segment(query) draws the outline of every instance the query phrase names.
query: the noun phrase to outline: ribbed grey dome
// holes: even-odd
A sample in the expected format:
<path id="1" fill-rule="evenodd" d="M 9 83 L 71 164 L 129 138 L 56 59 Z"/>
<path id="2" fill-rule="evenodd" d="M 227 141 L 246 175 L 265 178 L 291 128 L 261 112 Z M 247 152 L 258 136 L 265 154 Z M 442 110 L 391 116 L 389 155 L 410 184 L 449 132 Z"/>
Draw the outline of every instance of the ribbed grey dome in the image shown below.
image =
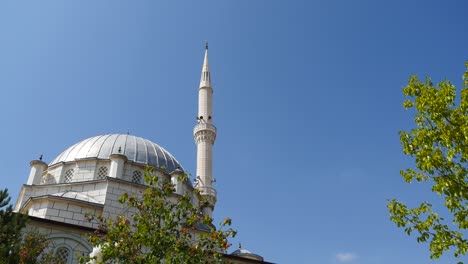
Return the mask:
<path id="1" fill-rule="evenodd" d="M 49 165 L 50 166 L 57 163 L 73 161 L 77 159 L 93 158 L 102 159 L 109 159 L 110 155 L 115 154 L 120 154 L 124 155 L 131 161 L 160 168 L 164 167 L 167 172 L 171 172 L 178 168 L 183 171 L 182 167 L 179 163 L 172 155 L 163 148 L 156 144 L 146 139 L 126 134 L 109 134 L 92 137 L 84 140 L 68 148 L 54 159 Z"/>

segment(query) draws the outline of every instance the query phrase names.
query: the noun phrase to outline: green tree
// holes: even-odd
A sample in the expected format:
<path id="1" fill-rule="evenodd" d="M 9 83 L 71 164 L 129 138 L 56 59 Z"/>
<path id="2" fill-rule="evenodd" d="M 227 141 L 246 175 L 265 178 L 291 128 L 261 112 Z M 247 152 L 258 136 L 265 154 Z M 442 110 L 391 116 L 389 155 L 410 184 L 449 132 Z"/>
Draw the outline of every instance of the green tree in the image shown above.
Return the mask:
<path id="1" fill-rule="evenodd" d="M 94 256 L 94 262 L 101 263 L 108 261 L 114 261 L 121 263 L 222 263 L 222 254 L 230 245 L 227 238 L 235 236 L 236 232 L 229 227 L 231 223 L 230 219 L 223 220 L 222 229 L 216 230 L 212 224 L 212 218 L 202 216 L 199 209 L 192 205 L 190 195 L 175 197 L 173 184 L 167 179 L 161 180 L 153 174 L 150 168 L 145 174 L 145 180 L 149 186 L 141 196 L 124 194 L 120 200 L 130 211 L 134 210 L 138 212 L 129 217 L 119 215 L 114 219 L 108 219 L 98 216 L 90 216 L 91 220 L 99 223 L 98 229 L 90 238 L 91 244 L 95 247 L 100 247 L 99 257 Z M 202 225 L 209 228 L 205 232 L 196 231 L 196 227 Z M 81 258 L 81 263 L 93 261 L 90 257 Z M 179 181 L 188 180 L 187 174 L 180 177 Z"/>
<path id="2" fill-rule="evenodd" d="M 399 227 L 403 228 L 408 235 L 415 233 L 419 242 L 429 242 L 430 259 L 438 259 L 445 251 L 453 251 L 454 256 L 458 257 L 467 254 L 468 244 L 466 233 L 468 226 L 468 61 L 465 66 L 467 69 L 463 76 L 463 86 L 458 100 L 456 96 L 457 92 L 454 85 L 449 81 L 444 81 L 435 86 L 428 77 L 424 81 L 420 81 L 417 76 L 411 76 L 408 85 L 402 89 L 405 99 L 403 105 L 405 109 L 413 109 L 415 113 L 414 121 L 416 127 L 408 131 L 399 131 L 404 154 L 412 156 L 415 160 L 415 168 L 410 168 L 400 171 L 401 176 L 409 183 L 415 181 L 428 183 L 441 200 L 449 212 L 447 218 L 441 217 L 430 203 L 426 201 L 415 207 L 411 208 L 395 199 L 390 200 L 388 206 L 391 220 Z"/>
<path id="3" fill-rule="evenodd" d="M 0 262 L 5 263 L 19 263 L 19 253 L 21 249 L 21 240 L 22 236 L 21 231 L 24 227 L 26 223 L 27 217 L 26 215 L 20 214 L 13 212 L 13 208 L 10 203 L 11 199 L 6 188 L 0 192 Z"/>
<path id="4" fill-rule="evenodd" d="M 27 215 L 13 212 L 13 207 L 9 204 L 11 200 L 7 189 L 0 191 L 0 264 L 14 264 L 18 263 L 23 264 L 32 264 L 61 263 L 58 259 L 53 256 L 52 251 L 46 252 L 50 242 L 47 240 L 45 235 L 33 231 L 26 233 L 23 238 L 22 230 L 25 226 L 28 219 Z"/>
<path id="5" fill-rule="evenodd" d="M 25 234 L 20 246 L 19 259 L 19 264 L 64 264 L 62 260 L 57 256 L 53 255 L 53 249 L 49 248 L 50 242 L 44 234 L 39 233 L 35 231 L 32 231 Z"/>

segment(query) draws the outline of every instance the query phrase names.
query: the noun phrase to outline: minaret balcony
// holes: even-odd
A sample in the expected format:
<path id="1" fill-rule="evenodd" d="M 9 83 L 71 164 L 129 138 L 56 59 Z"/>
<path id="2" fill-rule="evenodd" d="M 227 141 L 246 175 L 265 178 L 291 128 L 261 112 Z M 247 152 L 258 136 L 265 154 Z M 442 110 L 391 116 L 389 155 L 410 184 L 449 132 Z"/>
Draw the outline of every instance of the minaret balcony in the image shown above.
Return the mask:
<path id="1" fill-rule="evenodd" d="M 204 196 L 208 196 L 215 197 L 217 196 L 217 193 L 215 189 L 211 187 L 205 187 L 201 186 L 203 187 L 196 187 L 196 190 L 197 188 L 200 192 L 200 195 Z"/>
<path id="2" fill-rule="evenodd" d="M 199 123 L 195 126 L 194 130 L 194 134 L 198 134 L 196 133 L 200 131 L 205 131 L 207 130 L 213 132 L 215 135 L 217 130 L 216 127 L 214 125 L 207 123 Z"/>

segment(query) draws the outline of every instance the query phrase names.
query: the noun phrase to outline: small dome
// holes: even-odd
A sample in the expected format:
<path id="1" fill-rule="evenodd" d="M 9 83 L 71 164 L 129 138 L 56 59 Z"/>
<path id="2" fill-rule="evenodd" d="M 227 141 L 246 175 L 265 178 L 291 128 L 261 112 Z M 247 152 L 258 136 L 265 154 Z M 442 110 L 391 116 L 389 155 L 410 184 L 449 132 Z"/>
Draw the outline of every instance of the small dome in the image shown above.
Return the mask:
<path id="1" fill-rule="evenodd" d="M 264 261 L 264 259 L 262 256 L 252 253 L 246 249 L 240 248 L 231 253 L 231 255 L 245 258 L 255 260 Z"/>
<path id="2" fill-rule="evenodd" d="M 164 167 L 167 172 L 171 172 L 177 169 L 183 170 L 182 166 L 179 163 L 172 155 L 163 148 L 156 144 L 146 139 L 126 134 L 107 134 L 93 137 L 83 140 L 65 150 L 52 161 L 49 166 L 62 162 L 68 162 L 83 159 L 90 159 L 94 158 L 101 159 L 109 159 L 112 154 L 121 154 L 126 156 L 129 161 L 152 166 L 159 168 Z"/>

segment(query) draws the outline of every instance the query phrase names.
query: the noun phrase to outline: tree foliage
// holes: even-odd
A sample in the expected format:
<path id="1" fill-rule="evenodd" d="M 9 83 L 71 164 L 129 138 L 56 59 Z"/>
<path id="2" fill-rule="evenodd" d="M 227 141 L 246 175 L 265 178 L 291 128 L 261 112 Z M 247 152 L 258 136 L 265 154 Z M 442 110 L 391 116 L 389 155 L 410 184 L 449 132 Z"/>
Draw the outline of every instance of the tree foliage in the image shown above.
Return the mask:
<path id="1" fill-rule="evenodd" d="M 25 227 L 27 216 L 13 212 L 13 208 L 11 204 L 9 204 L 11 200 L 7 189 L 5 189 L 0 191 L 0 261 L 4 263 L 19 263 L 19 253 L 21 249 L 21 237 L 22 239 L 21 230 Z"/>
<path id="2" fill-rule="evenodd" d="M 175 189 L 173 184 L 167 179 L 161 179 L 153 175 L 150 168 L 145 174 L 145 180 L 149 185 L 141 196 L 124 194 L 119 201 L 129 208 L 129 212 L 136 212 L 130 216 L 118 216 L 113 219 L 106 219 L 100 216 L 91 216 L 91 219 L 99 223 L 98 230 L 90 237 L 91 245 L 100 248 L 99 252 L 92 257 L 81 258 L 81 262 L 102 263 L 108 261 L 124 263 L 222 263 L 222 254 L 230 245 L 227 239 L 234 236 L 236 232 L 228 227 L 231 223 L 230 219 L 226 219 L 221 225 L 225 229 L 215 230 L 210 217 L 201 215 L 199 208 L 192 205 L 190 195 L 179 196 L 174 194 Z M 195 231 L 201 225 L 209 228 L 206 232 Z M 183 181 L 189 178 L 185 175 L 178 180 Z"/>
<path id="3" fill-rule="evenodd" d="M 432 186 L 432 191 L 442 198 L 443 203 L 450 213 L 449 218 L 445 219 L 438 214 L 430 202 L 423 202 L 418 206 L 411 208 L 393 198 L 388 204 L 391 220 L 399 227 L 403 228 L 408 235 L 416 233 L 418 242 L 429 242 L 430 259 L 438 259 L 445 251 L 453 251 L 454 256 L 458 257 L 466 254 L 468 250 L 468 241 L 465 233 L 468 228 L 468 61 L 466 65 L 467 69 L 463 77 L 463 86 L 458 100 L 456 88 L 450 81 L 444 81 L 435 86 L 428 77 L 423 82 L 416 76 L 411 76 L 408 85 L 402 90 L 405 97 L 403 105 L 405 109 L 414 109 L 415 113 L 414 121 L 416 127 L 408 131 L 400 131 L 400 140 L 402 144 L 404 153 L 414 158 L 416 167 L 400 171 L 401 176 L 409 183 L 415 180 L 419 182 L 426 182 Z"/>
<path id="4" fill-rule="evenodd" d="M 66 264 L 60 258 L 54 254 L 53 250 L 49 246 L 50 242 L 44 234 L 39 233 L 35 231 L 30 232 L 26 233 L 21 243 L 19 255 L 19 264 Z"/>
<path id="5" fill-rule="evenodd" d="M 33 231 L 26 233 L 23 237 L 22 230 L 26 224 L 28 219 L 27 215 L 13 212 L 13 207 L 9 204 L 11 200 L 7 189 L 0 191 L 0 264 L 41 264 L 60 263 L 60 260 L 54 256 L 52 251 L 47 251 L 49 243 L 45 235 Z"/>

